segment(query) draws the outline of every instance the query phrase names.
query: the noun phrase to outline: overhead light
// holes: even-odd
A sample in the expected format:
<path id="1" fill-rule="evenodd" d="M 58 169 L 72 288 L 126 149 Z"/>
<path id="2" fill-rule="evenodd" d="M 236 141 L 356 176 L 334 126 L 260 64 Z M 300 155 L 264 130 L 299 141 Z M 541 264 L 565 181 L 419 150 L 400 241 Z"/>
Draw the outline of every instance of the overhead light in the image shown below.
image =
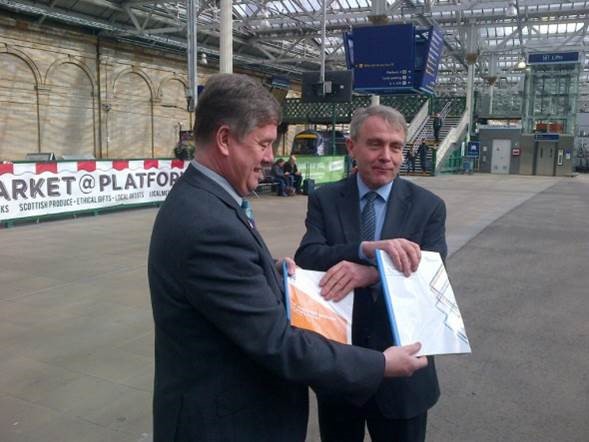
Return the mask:
<path id="1" fill-rule="evenodd" d="M 264 18 L 262 21 L 262 25 L 265 27 L 271 27 L 270 20 L 269 22 L 270 12 L 266 9 L 264 9 L 261 14 Z"/>
<path id="2" fill-rule="evenodd" d="M 518 70 L 519 69 L 525 69 L 527 66 L 525 60 L 523 58 L 519 60 L 516 66 Z"/>
<path id="3" fill-rule="evenodd" d="M 202 65 L 203 63 L 204 65 L 208 64 L 207 54 L 203 52 L 202 51 L 200 59 Z"/>
<path id="4" fill-rule="evenodd" d="M 509 3 L 507 8 L 506 11 L 506 15 L 510 17 L 514 17 L 517 16 L 518 12 L 515 4 L 513 3 Z"/>

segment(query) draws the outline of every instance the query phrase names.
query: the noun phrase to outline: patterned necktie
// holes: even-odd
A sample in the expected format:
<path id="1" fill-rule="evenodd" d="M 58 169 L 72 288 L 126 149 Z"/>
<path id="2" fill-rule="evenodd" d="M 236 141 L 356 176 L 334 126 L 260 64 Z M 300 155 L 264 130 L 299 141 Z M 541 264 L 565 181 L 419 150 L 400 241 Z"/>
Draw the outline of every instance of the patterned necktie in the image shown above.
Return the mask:
<path id="1" fill-rule="evenodd" d="M 252 210 L 249 200 L 243 199 L 242 202 L 241 207 L 244 211 L 250 223 L 251 227 L 255 228 L 255 221 L 253 212 L 253 208 Z"/>
<path id="2" fill-rule="evenodd" d="M 370 191 L 364 196 L 365 204 L 361 216 L 361 241 L 374 241 L 375 237 L 376 221 L 376 217 L 374 205 L 374 202 L 378 195 L 375 191 Z"/>

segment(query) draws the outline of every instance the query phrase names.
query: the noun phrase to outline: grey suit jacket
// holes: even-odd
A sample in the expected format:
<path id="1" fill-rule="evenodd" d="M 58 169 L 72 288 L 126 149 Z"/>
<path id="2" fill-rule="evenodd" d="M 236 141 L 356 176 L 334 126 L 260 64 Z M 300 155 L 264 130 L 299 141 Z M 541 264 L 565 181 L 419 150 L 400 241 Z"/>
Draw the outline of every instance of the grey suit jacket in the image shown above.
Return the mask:
<path id="1" fill-rule="evenodd" d="M 306 224 L 307 229 L 295 257 L 297 264 L 303 268 L 324 271 L 343 260 L 365 264 L 358 255 L 360 241 L 360 222 L 359 199 L 356 177 L 352 176 L 345 180 L 321 187 L 309 197 Z M 387 205 L 381 239 L 405 238 L 419 244 L 422 250 L 438 251 L 444 260 L 447 253 L 445 237 L 445 222 L 446 212 L 444 202 L 434 194 L 406 180 L 396 177 Z M 409 378 L 386 379 L 375 396 L 382 414 L 390 419 L 410 418 L 422 413 L 435 404 L 440 394 L 433 358 L 429 358 L 428 367 L 418 371 Z M 393 345 L 389 322 L 382 296 L 374 300 L 368 289 L 358 289 L 355 296 L 353 322 L 353 341 L 356 345 L 381 350 Z M 332 395 L 318 390 L 319 396 L 325 400 L 338 400 Z"/>
<path id="2" fill-rule="evenodd" d="M 171 191 L 156 217 L 149 253 L 148 271 L 155 326 L 154 442 L 223 441 L 304 441 L 308 411 L 308 384 L 339 392 L 359 403 L 367 400 L 377 389 L 383 375 L 384 359 L 380 352 L 332 343 L 317 334 L 290 327 L 285 313 L 281 281 L 275 270 L 273 261 L 260 235 L 251 227 L 241 208 L 219 185 L 190 166 Z"/>

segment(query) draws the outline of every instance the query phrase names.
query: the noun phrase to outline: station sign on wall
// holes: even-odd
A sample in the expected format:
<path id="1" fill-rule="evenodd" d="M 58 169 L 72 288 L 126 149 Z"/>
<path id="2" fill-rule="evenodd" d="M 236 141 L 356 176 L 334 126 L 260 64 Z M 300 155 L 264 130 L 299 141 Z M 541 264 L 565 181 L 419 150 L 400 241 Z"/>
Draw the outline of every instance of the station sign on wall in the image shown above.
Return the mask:
<path id="1" fill-rule="evenodd" d="M 532 65 L 543 64 L 561 64 L 576 63 L 580 62 L 580 56 L 579 52 L 558 52 L 556 53 L 532 53 L 528 55 L 528 64 Z"/>

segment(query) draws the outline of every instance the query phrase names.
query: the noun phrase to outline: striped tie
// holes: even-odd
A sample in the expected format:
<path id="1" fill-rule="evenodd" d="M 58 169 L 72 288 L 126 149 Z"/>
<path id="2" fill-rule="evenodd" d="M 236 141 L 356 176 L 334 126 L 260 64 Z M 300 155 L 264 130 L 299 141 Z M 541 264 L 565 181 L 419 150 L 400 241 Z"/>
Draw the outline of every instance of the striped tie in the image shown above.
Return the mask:
<path id="1" fill-rule="evenodd" d="M 243 199 L 242 202 L 241 207 L 244 211 L 250 223 L 251 227 L 255 228 L 255 221 L 253 212 L 253 208 L 252 210 L 249 200 Z"/>
<path id="2" fill-rule="evenodd" d="M 375 192 L 372 191 L 367 193 L 364 197 L 365 203 L 361 216 L 361 241 L 372 241 L 375 239 L 376 219 L 374 204 L 375 199 L 379 195 Z"/>

